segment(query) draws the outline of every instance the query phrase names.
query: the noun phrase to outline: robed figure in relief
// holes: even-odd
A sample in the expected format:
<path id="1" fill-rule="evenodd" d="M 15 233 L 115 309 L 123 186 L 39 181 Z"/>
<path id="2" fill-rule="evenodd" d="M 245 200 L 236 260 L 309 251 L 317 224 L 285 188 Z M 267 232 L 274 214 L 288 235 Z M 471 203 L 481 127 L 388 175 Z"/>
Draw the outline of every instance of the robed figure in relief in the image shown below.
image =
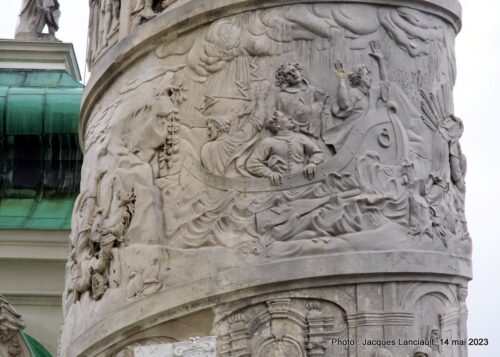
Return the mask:
<path id="1" fill-rule="evenodd" d="M 60 5 L 58 0 L 23 0 L 23 2 L 16 31 L 16 38 L 18 38 L 20 34 L 31 34 L 37 37 L 46 37 L 41 34 L 46 25 L 49 33 L 48 38 L 55 38 L 55 32 L 59 29 Z"/>

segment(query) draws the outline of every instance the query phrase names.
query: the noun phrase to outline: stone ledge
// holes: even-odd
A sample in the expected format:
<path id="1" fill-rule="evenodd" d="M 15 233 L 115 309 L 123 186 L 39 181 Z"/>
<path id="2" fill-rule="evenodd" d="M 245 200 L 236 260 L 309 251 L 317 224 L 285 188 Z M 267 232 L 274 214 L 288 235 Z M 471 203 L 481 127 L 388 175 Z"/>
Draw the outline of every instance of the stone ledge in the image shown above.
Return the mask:
<path id="1" fill-rule="evenodd" d="M 68 349 L 68 356 L 88 356 L 97 354 L 135 331 L 139 325 L 142 330 L 188 314 L 240 299 L 267 293 L 298 289 L 363 283 L 417 281 L 462 284 L 471 279 L 472 275 L 470 259 L 439 253 L 421 252 L 363 252 L 309 257 L 276 262 L 222 272 L 209 278 L 200 279 L 170 287 L 156 294 L 132 303 L 118 311 L 112 311 L 84 334 L 74 339 Z"/>
<path id="2" fill-rule="evenodd" d="M 9 69 L 22 69 L 65 70 L 73 76 L 76 80 L 81 81 L 81 76 L 74 49 L 71 43 L 40 41 L 12 40 L 0 39 L 0 68 Z"/>
<path id="3" fill-rule="evenodd" d="M 6 259 L 46 261 L 58 261 L 65 262 L 69 254 L 69 231 L 63 230 L 48 231 L 44 230 L 0 230 L 0 260 Z"/>

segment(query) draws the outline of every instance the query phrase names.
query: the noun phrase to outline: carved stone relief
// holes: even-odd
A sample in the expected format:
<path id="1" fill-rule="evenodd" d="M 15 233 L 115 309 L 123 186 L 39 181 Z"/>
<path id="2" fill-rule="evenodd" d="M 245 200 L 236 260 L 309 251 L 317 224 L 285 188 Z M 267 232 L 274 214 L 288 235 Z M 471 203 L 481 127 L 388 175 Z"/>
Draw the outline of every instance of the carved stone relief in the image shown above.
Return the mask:
<path id="1" fill-rule="evenodd" d="M 59 41 L 55 36 L 55 35 L 59 28 L 59 19 L 61 15 L 59 0 L 23 0 L 15 35 L 16 39 L 29 40 Z M 49 33 L 44 33 L 43 31 L 46 26 Z"/>
<path id="2" fill-rule="evenodd" d="M 99 246 L 99 221 L 104 219 L 99 207 L 81 214 L 95 243 L 88 244 L 74 232 L 73 246 L 96 259 L 103 256 L 89 284 L 87 267 L 81 267 L 86 258 L 78 259 L 75 276 L 85 276 L 82 289 L 93 284 L 101 296 L 109 282 L 103 276 L 114 249 L 130 243 L 145 243 L 139 229 L 134 231 L 134 211 L 142 217 L 162 215 L 151 242 L 175 249 L 222 247 L 261 257 L 280 257 L 370 249 L 424 249 L 469 256 L 470 244 L 463 208 L 466 164 L 459 142 L 464 124 L 454 115 L 450 89 L 455 76 L 451 26 L 431 16 L 412 9 L 340 4 L 318 4 L 278 7 L 250 12 L 223 19 L 159 46 L 142 63 L 147 64 L 136 79 L 128 78 L 115 84 L 120 94 L 96 109 L 86 128 L 86 171 L 107 172 L 102 179 L 123 181 L 119 194 L 104 188 L 102 201 L 120 195 L 131 222 L 110 245 Z M 101 5 L 104 34 L 117 26 L 112 16 L 120 6 L 109 0 Z M 164 5 L 139 0 L 134 6 L 145 20 Z M 441 73 L 437 77 L 418 70 L 424 64 Z M 80 199 L 92 192 L 97 184 L 88 181 Z M 363 12 L 364 21 L 347 21 Z M 130 272 L 137 281 L 145 270 Z M 404 61 L 404 71 L 393 69 Z M 130 183 L 140 177 L 141 185 Z"/>
<path id="3" fill-rule="evenodd" d="M 132 0 L 130 3 L 130 12 L 132 28 L 138 26 L 154 17 L 158 14 L 177 1 L 178 0 Z"/>
<path id="4" fill-rule="evenodd" d="M 113 357 L 137 357 L 141 355 L 148 356 L 147 354 L 141 353 L 141 351 L 146 351 L 150 349 L 154 351 L 155 347 L 159 345 L 169 344 L 175 342 L 171 338 L 165 337 L 156 337 L 152 338 L 143 339 L 129 344 L 125 347 L 121 348 L 117 351 L 112 354 Z M 154 356 L 154 354 L 150 354 L 149 356 Z"/>
<path id="5" fill-rule="evenodd" d="M 90 69 L 94 62 L 106 49 L 115 44 L 118 40 L 120 22 L 121 0 L 90 0 L 89 3 L 90 8 L 89 19 L 89 26 L 88 35 L 89 37 L 87 51 L 87 61 Z"/>
<path id="6" fill-rule="evenodd" d="M 271 7 L 235 13 L 187 31 L 152 39 L 147 52 L 140 56 L 100 96 L 83 127 L 85 156 L 81 194 L 75 209 L 65 306 L 68 324 L 81 318 L 90 326 L 96 322 L 95 314 L 153 298 L 194 279 L 203 279 L 222 272 L 314 256 L 361 252 L 418 252 L 469 259 L 471 247 L 464 211 L 466 162 L 460 146 L 463 124 L 453 111 L 452 90 L 456 73 L 453 45 L 456 28 L 436 15 L 404 7 L 322 2 Z M 226 317 L 217 327 L 221 355 L 293 356 L 350 355 L 348 347 L 324 345 L 327 339 L 351 337 L 351 328 L 370 334 L 372 326 L 403 326 L 408 337 L 426 339 L 430 327 L 437 325 L 439 336 L 462 334 L 465 311 L 442 294 L 429 292 L 414 299 L 412 306 L 390 311 L 380 307 L 346 313 L 331 300 L 299 298 L 269 299 Z M 115 22 L 113 3 L 92 2 L 91 36 L 94 60 L 101 44 L 112 45 Z M 181 1 L 129 1 L 129 29 L 141 33 L 156 21 L 149 21 L 171 5 L 174 11 Z M 387 355 L 396 351 L 371 348 L 366 354 Z M 415 346 L 409 346 L 404 353 L 412 354 Z M 82 317 L 81 311 L 94 312 Z"/>
<path id="7" fill-rule="evenodd" d="M 124 31 L 128 33 L 137 27 L 153 18 L 173 4 L 178 0 L 129 0 L 125 3 L 129 7 L 122 7 L 122 0 L 89 0 L 90 11 L 89 18 L 88 35 L 87 62 L 90 70 L 96 61 L 111 47 L 116 44 L 120 37 L 120 31 Z M 120 18 L 123 16 L 130 18 L 126 24 L 120 24 Z M 127 27 L 122 30 L 121 27 Z"/>
<path id="8" fill-rule="evenodd" d="M 347 347 L 333 346 L 330 341 L 334 339 L 348 339 L 348 332 L 344 312 L 336 305 L 326 301 L 283 298 L 269 301 L 234 313 L 222 320 L 217 327 L 221 341 L 219 355 L 224 356 L 294 356 L 298 357 L 315 356 L 322 356 L 326 353 L 332 353 L 337 356 L 348 356 Z"/>

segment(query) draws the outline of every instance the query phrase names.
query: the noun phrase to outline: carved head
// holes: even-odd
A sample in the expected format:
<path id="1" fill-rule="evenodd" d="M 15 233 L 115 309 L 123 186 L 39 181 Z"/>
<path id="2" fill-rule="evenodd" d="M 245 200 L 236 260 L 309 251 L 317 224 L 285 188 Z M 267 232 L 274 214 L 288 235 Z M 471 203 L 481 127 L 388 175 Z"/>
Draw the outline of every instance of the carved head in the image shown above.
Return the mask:
<path id="1" fill-rule="evenodd" d="M 266 121 L 265 126 L 267 130 L 274 134 L 278 133 L 280 131 L 284 131 L 291 130 L 295 129 L 295 125 L 292 120 L 292 118 L 279 111 L 275 111 L 272 117 Z"/>
<path id="2" fill-rule="evenodd" d="M 222 117 L 215 117 L 213 118 L 208 118 L 207 120 L 208 138 L 211 140 L 216 140 L 221 134 L 225 134 L 229 132 L 231 125 L 231 123 L 229 119 Z"/>
<path id="3" fill-rule="evenodd" d="M 276 84 L 279 88 L 297 84 L 303 81 L 303 69 L 301 65 L 297 63 L 294 64 L 288 63 L 281 65 L 278 69 L 276 73 Z"/>
<path id="4" fill-rule="evenodd" d="M 424 345 L 422 346 L 420 346 L 416 347 L 413 353 L 413 357 L 431 357 L 432 353 L 431 347 Z"/>
<path id="5" fill-rule="evenodd" d="M 468 295 L 468 288 L 463 286 L 462 286 L 458 288 L 458 300 L 461 302 L 465 302 L 466 299 Z"/>
<path id="6" fill-rule="evenodd" d="M 440 330 L 437 326 L 433 325 L 428 327 L 427 339 L 433 340 L 435 341 L 440 339 L 441 337 Z"/>
<path id="7" fill-rule="evenodd" d="M 370 70 L 365 66 L 363 65 L 354 69 L 354 71 L 348 75 L 349 80 L 351 87 L 358 87 L 363 86 L 367 88 L 371 88 L 372 79 Z"/>

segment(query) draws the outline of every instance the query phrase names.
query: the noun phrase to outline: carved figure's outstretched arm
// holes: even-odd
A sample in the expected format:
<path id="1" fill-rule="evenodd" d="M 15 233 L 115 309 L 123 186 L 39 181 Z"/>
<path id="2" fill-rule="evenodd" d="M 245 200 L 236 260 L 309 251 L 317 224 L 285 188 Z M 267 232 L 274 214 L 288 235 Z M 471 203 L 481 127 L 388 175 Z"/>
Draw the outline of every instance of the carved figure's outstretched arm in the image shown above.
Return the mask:
<path id="1" fill-rule="evenodd" d="M 353 104 L 348 92 L 347 85 L 346 86 L 347 75 L 343 66 L 342 62 L 339 61 L 334 64 L 334 69 L 335 73 L 339 80 L 339 83 L 337 93 L 337 102 L 336 107 L 332 108 L 332 111 L 335 116 L 342 119 L 346 118 L 352 113 L 353 109 Z"/>

